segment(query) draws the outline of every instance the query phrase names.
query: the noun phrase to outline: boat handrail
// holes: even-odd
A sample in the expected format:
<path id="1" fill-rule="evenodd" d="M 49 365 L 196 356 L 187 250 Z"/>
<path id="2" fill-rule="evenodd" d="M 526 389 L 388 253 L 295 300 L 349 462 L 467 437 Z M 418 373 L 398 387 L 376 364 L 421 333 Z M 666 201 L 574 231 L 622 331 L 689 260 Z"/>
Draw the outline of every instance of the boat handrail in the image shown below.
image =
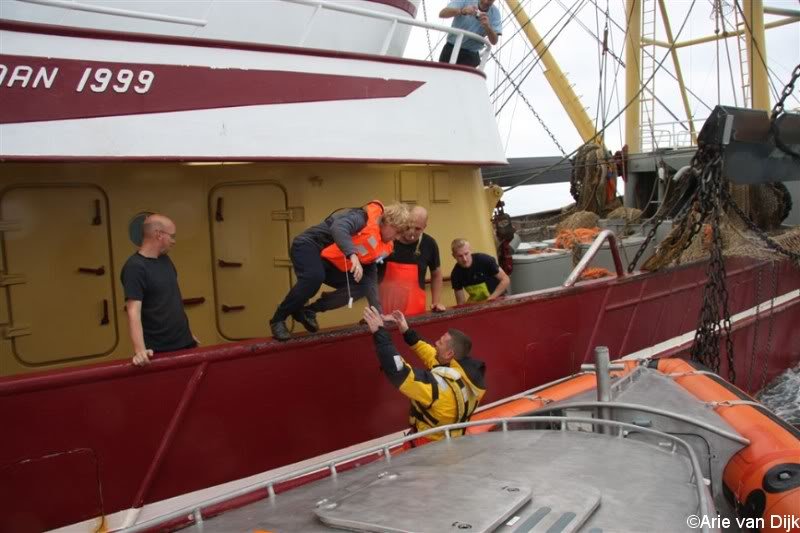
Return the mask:
<path id="1" fill-rule="evenodd" d="M 698 458 L 690 444 L 681 438 L 656 430 L 618 421 L 583 417 L 545 416 L 524 416 L 486 419 L 436 427 L 353 452 L 343 454 L 337 457 L 323 461 L 265 480 L 231 491 L 119 530 L 126 533 L 132 533 L 150 530 L 168 522 L 185 517 L 191 517 L 195 525 L 203 524 L 202 510 L 266 488 L 269 498 L 276 498 L 275 485 L 328 469 L 332 477 L 338 475 L 336 464 L 345 464 L 377 453 L 382 454 L 387 462 L 391 462 L 391 451 L 409 441 L 443 432 L 446 440 L 451 440 L 450 431 L 474 426 L 493 425 L 501 425 L 503 433 L 509 431 L 509 423 L 526 423 L 556 422 L 561 424 L 561 431 L 567 431 L 567 424 L 581 423 L 613 427 L 650 434 L 672 442 L 671 452 L 675 452 L 679 445 L 685 450 L 693 471 L 689 482 L 694 484 L 697 493 L 700 516 L 711 517 L 712 509 L 708 492 L 703 481 L 703 475 Z M 618 431 L 616 435 L 607 437 L 620 439 L 625 437 L 624 431 Z M 709 533 L 709 527 L 705 524 L 698 530 Z"/>
<path id="2" fill-rule="evenodd" d="M 611 401 L 607 402 L 591 401 L 585 401 L 586 402 L 553 403 L 538 409 L 534 412 L 543 412 L 573 408 L 605 408 L 635 410 L 670 418 L 698 427 L 724 438 L 746 446 L 750 445 L 750 440 L 742 436 L 717 427 L 696 418 L 645 405 Z"/>
<path id="3" fill-rule="evenodd" d="M 625 276 L 623 266 L 620 257 L 617 243 L 617 239 L 613 231 L 607 229 L 600 232 L 594 240 L 589 248 L 583 255 L 579 263 L 575 267 L 561 286 L 565 288 L 574 286 L 586 268 L 600 249 L 604 241 L 608 239 L 609 247 L 614 263 L 617 277 L 621 278 Z"/>
<path id="4" fill-rule="evenodd" d="M 89 4 L 70 0 L 18 0 L 23 2 L 57 8 L 61 8 L 69 10 L 89 12 L 101 14 L 156 21 L 187 25 L 199 27 L 203 27 L 207 25 L 207 21 L 203 19 L 199 19 L 184 17 L 119 8 L 115 8 Z"/>
<path id="5" fill-rule="evenodd" d="M 486 46 L 481 56 L 480 70 L 482 70 L 491 47 L 491 44 L 488 39 L 472 32 L 448 26 L 422 21 L 418 21 L 413 18 L 375 11 L 367 9 L 338 4 L 334 4 L 324 0 L 282 0 L 291 3 L 306 5 L 314 8 L 314 12 L 307 22 L 298 46 L 304 46 L 316 18 L 322 10 L 337 11 L 377 19 L 387 20 L 393 22 L 385 38 L 379 55 L 386 55 L 390 44 L 398 25 L 403 24 L 410 26 L 433 30 L 457 36 L 454 44 L 449 63 L 454 65 L 458 56 L 464 39 L 469 38 L 480 41 Z"/>

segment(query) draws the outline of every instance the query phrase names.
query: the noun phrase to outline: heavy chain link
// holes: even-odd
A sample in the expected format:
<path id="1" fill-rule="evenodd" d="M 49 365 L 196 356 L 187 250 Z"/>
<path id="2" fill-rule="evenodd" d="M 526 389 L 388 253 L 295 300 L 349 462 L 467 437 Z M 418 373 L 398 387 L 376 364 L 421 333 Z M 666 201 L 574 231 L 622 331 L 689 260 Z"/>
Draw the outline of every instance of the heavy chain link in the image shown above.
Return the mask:
<path id="1" fill-rule="evenodd" d="M 734 211 L 753 233 L 757 235 L 768 247 L 779 254 L 784 255 L 799 265 L 800 265 L 800 254 L 795 253 L 787 249 L 774 240 L 751 219 L 735 202 L 726 187 L 722 192 L 724 197 L 723 199 L 727 207 L 731 207 Z"/>
<path id="2" fill-rule="evenodd" d="M 784 88 L 781 96 L 773 108 L 770 119 L 770 130 L 775 142 L 776 147 L 796 159 L 800 159 L 800 153 L 794 151 L 781 140 L 779 134 L 776 121 L 779 115 L 784 112 L 784 105 L 787 98 L 794 90 L 794 85 L 800 75 L 800 64 L 793 71 L 791 79 Z"/>
<path id="3" fill-rule="evenodd" d="M 708 279 L 703 292 L 703 302 L 693 344 L 690 352 L 693 359 L 701 362 L 715 372 L 719 372 L 720 362 L 720 335 L 725 335 L 728 369 L 728 380 L 734 384 L 736 376 L 728 299 L 729 294 L 726 285 L 726 272 L 723 254 L 722 232 L 720 227 L 722 210 L 721 191 L 728 186 L 722 177 L 722 159 L 718 153 L 714 160 L 703 168 L 703 175 L 699 184 L 699 206 L 700 216 L 695 219 L 690 230 L 692 238 L 701 230 L 704 220 L 710 216 L 712 238 L 709 263 L 706 270 Z M 684 243 L 684 249 L 691 244 L 691 238 Z"/>
<path id="4" fill-rule="evenodd" d="M 800 64 L 798 64 L 793 71 L 791 79 L 784 88 L 780 98 L 773 107 L 770 119 L 773 123 L 780 114 L 784 112 L 784 104 L 789 95 L 791 95 L 794 90 L 794 84 L 800 76 Z"/>
<path id="5" fill-rule="evenodd" d="M 662 206 L 656 216 L 652 227 L 641 245 L 628 265 L 627 270 L 629 274 L 633 272 L 642 256 L 651 242 L 660 226 L 675 206 L 670 204 L 669 208 Z M 720 157 L 716 150 L 709 146 L 702 146 L 697 149 L 690 163 L 691 171 L 696 175 L 703 176 L 708 170 L 708 166 Z M 698 187 L 692 197 L 686 204 L 675 218 L 675 226 L 682 228 L 679 233 L 683 234 L 692 207 L 697 200 L 700 193 L 700 187 Z M 702 226 L 698 220 L 691 228 L 691 233 L 685 243 L 682 252 L 686 249 Z M 705 217 L 701 215 L 700 220 Z"/>

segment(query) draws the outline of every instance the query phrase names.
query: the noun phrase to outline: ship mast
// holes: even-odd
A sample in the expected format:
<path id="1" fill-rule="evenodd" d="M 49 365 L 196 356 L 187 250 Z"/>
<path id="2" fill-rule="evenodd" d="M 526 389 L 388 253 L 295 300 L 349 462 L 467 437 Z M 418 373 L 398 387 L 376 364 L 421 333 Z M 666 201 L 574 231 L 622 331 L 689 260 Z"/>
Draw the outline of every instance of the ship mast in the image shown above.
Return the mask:
<path id="1" fill-rule="evenodd" d="M 747 50 L 748 70 L 750 74 L 750 79 L 753 109 L 770 110 L 770 102 L 767 67 L 766 62 L 766 49 L 763 0 L 744 0 L 743 12 L 744 16 Z"/>

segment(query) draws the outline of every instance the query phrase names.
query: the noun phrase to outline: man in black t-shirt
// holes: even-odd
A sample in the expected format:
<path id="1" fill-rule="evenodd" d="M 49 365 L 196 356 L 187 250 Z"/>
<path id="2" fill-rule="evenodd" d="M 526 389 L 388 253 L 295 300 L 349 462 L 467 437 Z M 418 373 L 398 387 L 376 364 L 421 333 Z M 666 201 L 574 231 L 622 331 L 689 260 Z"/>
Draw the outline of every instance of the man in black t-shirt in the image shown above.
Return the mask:
<path id="1" fill-rule="evenodd" d="M 435 240 L 424 232 L 427 226 L 428 213 L 426 209 L 420 206 L 416 206 L 410 210 L 410 227 L 396 239 L 393 253 L 379 267 L 381 305 L 386 314 L 396 310 L 402 311 L 406 317 L 424 313 L 426 309 L 425 283 L 427 271 L 431 271 L 431 288 L 432 300 L 431 311 L 444 311 L 445 307 L 441 302 L 441 297 L 443 282 L 443 274 L 440 267 L 440 258 L 438 246 Z"/>
<path id="2" fill-rule="evenodd" d="M 457 263 L 451 273 L 451 284 L 458 304 L 493 300 L 504 294 L 510 284 L 510 278 L 498 265 L 494 257 L 481 253 L 472 253 L 469 242 L 460 238 L 454 240 L 451 245 L 452 253 Z"/>
<path id="3" fill-rule="evenodd" d="M 121 273 L 121 279 L 125 294 L 129 331 L 134 351 L 133 363 L 139 367 L 148 364 L 154 353 L 180 350 L 197 346 L 197 341 L 190 331 L 178 284 L 176 268 L 167 254 L 175 243 L 176 227 L 173 221 L 163 215 L 151 214 L 144 220 L 142 228 L 143 237 L 140 249 L 126 261 Z"/>

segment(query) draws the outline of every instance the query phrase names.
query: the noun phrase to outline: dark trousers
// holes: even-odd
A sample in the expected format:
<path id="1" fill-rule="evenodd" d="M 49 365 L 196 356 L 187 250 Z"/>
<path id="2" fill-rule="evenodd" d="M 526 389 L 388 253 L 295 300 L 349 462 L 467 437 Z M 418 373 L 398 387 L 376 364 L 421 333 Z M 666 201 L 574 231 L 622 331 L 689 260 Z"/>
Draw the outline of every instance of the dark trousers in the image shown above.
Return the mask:
<path id="1" fill-rule="evenodd" d="M 480 55 L 476 52 L 465 50 L 462 45 L 457 59 L 456 64 L 477 67 L 480 65 L 481 60 Z M 447 42 L 444 46 L 440 55 L 439 62 L 449 63 L 453 49 L 453 44 Z"/>
<path id="2" fill-rule="evenodd" d="M 290 254 L 297 280 L 277 309 L 270 322 L 282 321 L 304 308 L 306 303 L 320 288 L 323 283 L 336 289 L 332 292 L 324 292 L 320 298 L 308 307 L 315 312 L 322 312 L 346 306 L 348 302 L 347 278 L 349 278 L 350 295 L 355 301 L 366 295 L 369 287 L 367 280 L 363 279 L 361 283 L 356 283 L 352 274 L 343 272 L 321 257 L 319 246 L 312 241 L 304 239 L 295 239 L 292 244 Z"/>

